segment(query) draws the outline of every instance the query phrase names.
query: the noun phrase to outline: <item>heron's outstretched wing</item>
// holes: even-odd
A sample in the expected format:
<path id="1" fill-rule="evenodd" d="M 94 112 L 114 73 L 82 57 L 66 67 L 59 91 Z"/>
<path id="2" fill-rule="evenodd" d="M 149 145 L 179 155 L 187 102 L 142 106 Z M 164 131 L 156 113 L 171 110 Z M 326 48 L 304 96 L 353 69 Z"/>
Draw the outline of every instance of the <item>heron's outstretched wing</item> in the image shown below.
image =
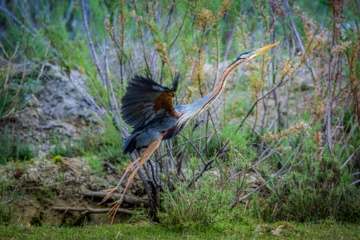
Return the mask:
<path id="1" fill-rule="evenodd" d="M 167 113 L 175 117 L 177 114 L 174 108 L 172 101 L 175 95 L 178 83 L 179 75 L 177 74 L 174 79 L 172 88 L 165 87 L 158 84 L 150 79 L 139 76 L 135 76 L 131 81 L 126 89 L 126 93 L 121 102 L 122 103 L 121 110 L 122 117 L 126 123 L 134 128 L 140 128 L 145 125 L 149 123 L 155 116 Z"/>

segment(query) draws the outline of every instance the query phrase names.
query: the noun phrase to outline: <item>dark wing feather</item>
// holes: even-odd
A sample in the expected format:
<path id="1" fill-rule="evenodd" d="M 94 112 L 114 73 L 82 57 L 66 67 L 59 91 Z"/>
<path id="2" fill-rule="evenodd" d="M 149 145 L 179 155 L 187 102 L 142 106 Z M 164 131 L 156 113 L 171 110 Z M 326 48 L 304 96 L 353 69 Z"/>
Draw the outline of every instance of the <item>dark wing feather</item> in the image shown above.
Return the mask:
<path id="1" fill-rule="evenodd" d="M 134 76 L 126 90 L 126 93 L 121 102 L 122 103 L 121 110 L 122 118 L 124 119 L 125 123 L 137 129 L 149 123 L 156 115 L 168 113 L 176 117 L 176 112 L 172 103 L 178 83 L 179 75 L 176 75 L 171 89 L 167 87 L 162 86 L 150 79 L 139 76 Z"/>

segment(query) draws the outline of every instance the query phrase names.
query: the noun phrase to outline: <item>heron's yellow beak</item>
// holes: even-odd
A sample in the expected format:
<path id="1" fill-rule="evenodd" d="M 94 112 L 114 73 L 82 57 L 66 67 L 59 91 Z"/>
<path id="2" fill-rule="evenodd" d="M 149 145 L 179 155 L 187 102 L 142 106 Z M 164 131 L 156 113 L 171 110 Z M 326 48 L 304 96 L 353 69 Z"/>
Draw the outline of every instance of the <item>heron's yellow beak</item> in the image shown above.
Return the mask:
<path id="1" fill-rule="evenodd" d="M 249 57 L 252 58 L 258 55 L 271 48 L 275 46 L 281 42 L 276 42 L 278 43 L 275 43 L 271 45 L 255 50 L 250 53 L 251 56 Z"/>

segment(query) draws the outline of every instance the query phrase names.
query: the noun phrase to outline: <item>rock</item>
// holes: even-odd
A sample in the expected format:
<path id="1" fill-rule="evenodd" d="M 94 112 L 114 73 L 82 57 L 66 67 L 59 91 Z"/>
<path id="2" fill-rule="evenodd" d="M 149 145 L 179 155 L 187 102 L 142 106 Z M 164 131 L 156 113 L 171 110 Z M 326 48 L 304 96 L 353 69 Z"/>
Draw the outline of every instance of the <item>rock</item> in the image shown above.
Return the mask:
<path id="1" fill-rule="evenodd" d="M 250 173 L 246 173 L 246 184 L 248 185 L 245 185 L 249 188 L 255 189 L 263 184 L 263 182 L 260 178 L 259 175 L 253 172 L 248 172 Z"/>
<path id="2" fill-rule="evenodd" d="M 0 128 L 4 127 L 13 128 L 17 131 L 30 136 L 30 141 L 40 146 L 40 152 L 49 152 L 49 141 L 52 137 L 52 133 L 57 132 L 70 138 L 75 139 L 80 137 L 82 132 L 92 124 L 93 129 L 99 131 L 102 129 L 98 123 L 99 115 L 93 109 L 89 101 L 89 96 L 85 88 L 86 76 L 77 71 L 71 71 L 71 81 L 62 71 L 60 67 L 45 63 L 43 74 L 39 80 L 40 84 L 35 93 L 29 95 L 24 97 L 28 102 L 26 108 L 18 113 L 8 118 L 4 119 L 0 122 Z M 34 64 L 27 66 L 28 71 L 26 77 L 34 79 L 34 85 L 40 71 L 41 67 Z M 21 79 L 23 68 L 21 65 L 13 65 L 14 72 L 13 76 L 20 76 L 14 80 L 14 88 L 17 89 L 18 79 Z"/>
<path id="3" fill-rule="evenodd" d="M 257 232 L 259 232 L 259 234 L 263 234 L 267 232 L 269 228 L 270 227 L 266 224 L 261 224 L 257 226 L 255 230 Z"/>
<path id="4" fill-rule="evenodd" d="M 70 81 L 68 77 L 62 74 L 60 67 L 48 64 L 45 66 L 44 75 L 43 82 L 40 90 L 35 97 L 37 105 L 20 114 L 19 115 L 17 121 L 25 128 L 31 128 L 35 131 L 41 131 L 46 130 L 51 131 L 55 131 L 72 138 L 79 137 L 84 128 L 88 127 L 90 122 L 97 123 L 96 113 L 91 110 L 91 107 L 85 95 L 84 89 Z M 84 82 L 84 77 L 78 72 L 72 70 L 72 74 L 76 81 Z"/>
<path id="5" fill-rule="evenodd" d="M 271 230 L 271 233 L 275 236 L 281 236 L 285 234 L 286 233 L 288 233 L 296 231 L 295 227 L 291 224 L 287 222 L 284 222 L 284 223 L 276 227 L 275 229 Z"/>
<path id="6" fill-rule="evenodd" d="M 281 236 L 281 232 L 282 232 L 285 225 L 281 225 L 276 228 L 277 229 L 271 230 L 271 233 L 275 236 Z"/>

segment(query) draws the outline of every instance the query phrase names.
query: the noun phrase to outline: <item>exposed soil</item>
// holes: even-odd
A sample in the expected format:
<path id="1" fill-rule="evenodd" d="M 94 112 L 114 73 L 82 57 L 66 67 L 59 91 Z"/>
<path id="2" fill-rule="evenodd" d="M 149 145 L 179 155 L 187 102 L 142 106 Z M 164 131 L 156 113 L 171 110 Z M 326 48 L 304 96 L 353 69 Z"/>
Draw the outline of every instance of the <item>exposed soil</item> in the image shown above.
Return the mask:
<path id="1" fill-rule="evenodd" d="M 22 224 L 54 226 L 74 226 L 83 224 L 84 222 L 91 225 L 105 223 L 110 223 L 107 219 L 106 213 L 94 214 L 88 212 L 70 211 L 57 211 L 52 208 L 57 207 L 104 209 L 109 207 L 103 205 L 98 207 L 97 203 L 101 202 L 101 198 L 85 196 L 88 191 L 97 192 L 114 187 L 121 175 L 120 169 L 109 169 L 102 174 L 95 174 L 91 172 L 87 160 L 82 158 L 64 158 L 56 163 L 51 159 L 39 159 L 28 165 L 20 165 L 13 163 L 0 167 L 0 174 L 5 181 L 12 181 L 13 191 L 23 193 L 22 198 L 16 202 L 17 210 L 13 217 Z M 144 193 L 142 183 L 136 176 L 127 193 L 131 195 L 141 196 L 143 201 L 147 202 L 147 197 Z M 114 222 L 122 222 L 129 219 L 130 214 L 118 213 Z M 121 207 L 131 210 L 135 207 L 134 205 L 124 202 Z M 119 191 L 122 192 L 123 188 L 122 186 Z"/>

